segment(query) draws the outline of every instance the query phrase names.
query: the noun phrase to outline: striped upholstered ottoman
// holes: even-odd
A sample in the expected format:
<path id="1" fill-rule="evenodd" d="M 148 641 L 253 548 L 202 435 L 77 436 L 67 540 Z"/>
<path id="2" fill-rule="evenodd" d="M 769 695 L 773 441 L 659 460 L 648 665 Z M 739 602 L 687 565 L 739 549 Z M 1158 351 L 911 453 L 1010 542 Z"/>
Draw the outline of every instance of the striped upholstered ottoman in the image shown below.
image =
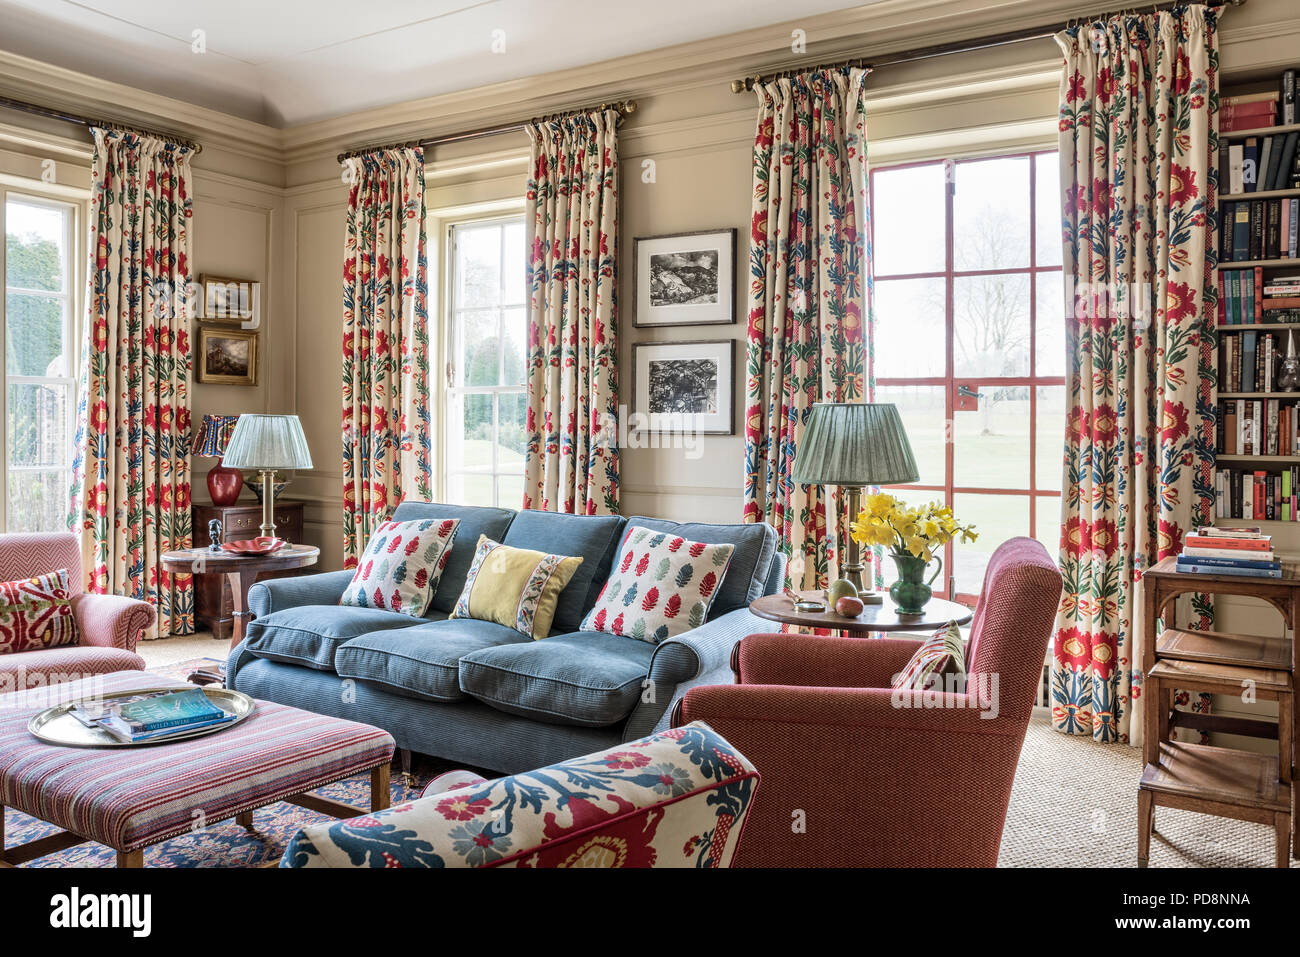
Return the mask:
<path id="1" fill-rule="evenodd" d="M 74 698 L 165 685 L 190 686 L 142 672 L 119 672 L 97 678 L 0 695 L 0 866 L 15 865 L 90 840 L 116 849 L 118 866 L 142 867 L 144 847 L 231 818 L 251 827 L 253 809 L 282 800 L 338 817 L 357 816 L 364 811 L 304 792 L 361 772 L 371 772 L 371 811 L 389 807 L 389 766 L 395 742 L 384 730 L 260 700 L 251 717 L 230 729 L 204 737 L 147 747 L 90 749 L 56 747 L 41 742 L 26 731 L 29 718 L 45 708 Z M 60 827 L 65 831 L 9 849 L 3 847 L 3 815 L 6 805 Z"/>

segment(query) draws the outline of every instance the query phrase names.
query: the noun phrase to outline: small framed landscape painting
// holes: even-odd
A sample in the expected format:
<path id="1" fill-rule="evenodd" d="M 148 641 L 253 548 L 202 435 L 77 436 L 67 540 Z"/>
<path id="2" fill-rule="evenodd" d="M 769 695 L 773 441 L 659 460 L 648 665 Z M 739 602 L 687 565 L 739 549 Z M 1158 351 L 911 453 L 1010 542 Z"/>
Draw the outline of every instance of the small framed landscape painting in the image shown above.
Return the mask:
<path id="1" fill-rule="evenodd" d="M 735 272 L 736 228 L 634 239 L 634 281 L 636 301 L 634 325 L 638 327 L 726 324 L 735 322 Z"/>
<path id="2" fill-rule="evenodd" d="M 197 378 L 200 383 L 255 386 L 257 377 L 257 332 L 233 329 L 218 329 L 199 327 L 199 349 Z"/>
<path id="3" fill-rule="evenodd" d="M 633 345 L 633 386 L 634 418 L 630 424 L 634 429 L 652 432 L 694 433 L 728 435 L 734 434 L 734 369 L 735 339 L 711 341 L 664 343 L 637 343 Z"/>
<path id="4" fill-rule="evenodd" d="M 221 277 L 205 274 L 201 278 L 203 312 L 200 318 L 204 321 L 241 324 L 246 328 L 256 328 L 260 304 L 260 283 L 249 280 Z"/>

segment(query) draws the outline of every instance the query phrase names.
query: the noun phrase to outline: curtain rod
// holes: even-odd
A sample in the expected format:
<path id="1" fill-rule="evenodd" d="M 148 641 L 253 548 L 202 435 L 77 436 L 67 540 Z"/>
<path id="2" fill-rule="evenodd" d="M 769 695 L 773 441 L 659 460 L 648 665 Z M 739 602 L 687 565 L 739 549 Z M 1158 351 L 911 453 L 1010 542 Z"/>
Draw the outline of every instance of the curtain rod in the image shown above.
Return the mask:
<path id="1" fill-rule="evenodd" d="M 768 74 L 751 76 L 730 81 L 732 93 L 750 92 L 755 85 L 813 70 L 837 67 L 851 67 L 876 68 L 955 54 L 970 52 L 1039 39 L 1050 38 L 1060 31 L 1097 18 L 1111 16 L 1125 11 L 1140 12 L 1138 8 L 1127 7 L 1120 10 L 1094 14 L 1060 23 L 995 34 L 967 40 L 910 49 L 874 58 L 855 58 L 826 64 L 798 66 Z M 1164 11 L 1187 5 L 1186 0 L 1153 4 L 1152 12 Z M 1244 5 L 1248 0 L 1224 0 L 1229 5 L 1235 7 Z"/>
<path id="2" fill-rule="evenodd" d="M 0 107 L 12 109 L 34 115 L 88 127 L 111 129 L 159 138 L 190 149 L 195 155 L 202 151 L 202 144 L 174 134 L 136 127 L 115 121 L 96 119 L 68 113 L 4 96 L 0 96 Z"/>
<path id="3" fill-rule="evenodd" d="M 560 118 L 609 109 L 617 111 L 620 119 L 636 111 L 637 103 L 633 98 L 545 115 L 528 121 L 521 121 L 413 141 L 376 145 L 355 149 L 338 154 L 337 161 L 341 163 L 346 159 L 385 149 L 413 148 L 418 147 L 425 148 L 505 133 L 525 130 L 529 123 L 549 122 Z"/>

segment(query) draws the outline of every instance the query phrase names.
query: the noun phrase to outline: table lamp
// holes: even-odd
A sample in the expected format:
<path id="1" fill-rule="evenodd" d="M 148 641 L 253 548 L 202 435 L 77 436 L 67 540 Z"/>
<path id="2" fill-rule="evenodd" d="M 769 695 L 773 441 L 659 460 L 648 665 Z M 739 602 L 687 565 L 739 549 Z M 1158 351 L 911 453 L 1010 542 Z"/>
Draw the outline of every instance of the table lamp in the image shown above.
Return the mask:
<path id="1" fill-rule="evenodd" d="M 811 415 L 796 453 L 792 474 L 792 481 L 802 484 L 840 487 L 846 490 L 849 516 L 855 520 L 861 506 L 861 495 L 864 487 L 914 482 L 920 476 L 898 410 L 893 403 L 817 403 L 812 406 Z M 849 536 L 847 560 L 842 567 L 842 574 L 861 592 L 865 591 L 860 545 Z"/>
<path id="2" fill-rule="evenodd" d="M 262 522 L 260 530 L 262 536 L 275 537 L 273 485 L 276 470 L 313 468 L 307 442 L 297 415 L 277 414 L 245 414 L 240 416 L 225 451 L 224 461 L 229 467 L 255 470 L 260 473 L 262 485 Z"/>
<path id="3" fill-rule="evenodd" d="M 208 471 L 206 481 L 212 503 L 219 506 L 229 506 L 235 503 L 243 486 L 243 476 L 239 470 L 225 464 L 222 459 L 239 416 L 233 415 L 207 414 L 202 417 L 200 425 L 191 445 L 191 454 L 218 457 L 218 462 Z"/>

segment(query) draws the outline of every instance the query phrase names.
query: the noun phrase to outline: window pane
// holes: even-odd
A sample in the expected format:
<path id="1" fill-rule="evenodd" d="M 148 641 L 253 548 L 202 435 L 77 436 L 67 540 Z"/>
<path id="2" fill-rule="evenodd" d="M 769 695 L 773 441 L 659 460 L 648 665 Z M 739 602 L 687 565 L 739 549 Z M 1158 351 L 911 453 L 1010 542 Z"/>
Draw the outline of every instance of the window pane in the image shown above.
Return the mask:
<path id="1" fill-rule="evenodd" d="M 919 471 L 919 485 L 943 485 L 945 480 L 945 444 L 946 438 L 944 389 L 940 386 L 883 386 L 876 389 L 875 402 L 897 404 Z M 891 494 L 898 494 L 898 490 L 891 490 Z"/>
<path id="2" fill-rule="evenodd" d="M 503 304 L 520 304 L 526 302 L 525 284 L 527 265 L 525 257 L 525 233 L 523 221 L 507 223 L 504 228 L 504 259 L 505 267 Z"/>
<path id="3" fill-rule="evenodd" d="M 7 389 L 8 466 L 50 466 L 63 467 L 68 465 L 70 438 L 68 434 L 69 411 L 68 406 L 69 387 L 61 384 L 11 384 Z"/>
<path id="4" fill-rule="evenodd" d="M 479 506 L 492 506 L 496 504 L 493 500 L 494 478 L 489 474 L 454 474 L 449 476 L 447 482 L 449 503 Z"/>
<path id="5" fill-rule="evenodd" d="M 1058 152 L 1043 153 L 1035 158 L 1035 194 L 1036 266 L 1062 265 L 1063 204 L 1060 188 L 1060 165 Z"/>
<path id="6" fill-rule="evenodd" d="M 499 472 L 522 472 L 524 465 L 526 405 L 526 397 L 522 394 L 504 394 L 497 397 L 499 411 L 497 449 L 497 468 Z"/>
<path id="7" fill-rule="evenodd" d="M 1037 399 L 1035 441 L 1035 484 L 1038 489 L 1061 490 L 1064 452 L 1065 416 L 1065 386 L 1049 386 L 1037 388 Z"/>
<path id="8" fill-rule="evenodd" d="M 463 464 L 465 468 L 490 470 L 492 466 L 493 412 L 493 395 L 474 394 L 464 396 L 463 447 Z"/>
<path id="9" fill-rule="evenodd" d="M 62 299 L 11 292 L 6 296 L 6 374 L 13 375 L 61 377 L 68 375 L 65 353 L 64 308 Z"/>
<path id="10" fill-rule="evenodd" d="M 488 310 L 474 310 L 458 314 L 460 351 L 458 367 L 460 383 L 467 386 L 490 386 L 498 384 L 500 359 L 499 352 L 499 317 L 496 309 Z"/>
<path id="11" fill-rule="evenodd" d="M 61 207 L 52 207 L 11 198 L 6 202 L 5 215 L 6 243 L 6 285 L 11 288 L 57 291 L 66 291 L 66 264 L 68 260 L 66 245 L 68 211 Z"/>
<path id="12" fill-rule="evenodd" d="M 877 378 L 911 378 L 943 376 L 945 372 L 945 282 L 941 279 L 876 281 L 873 308 L 875 319 L 875 374 Z"/>
<path id="13" fill-rule="evenodd" d="M 953 424 L 954 459 L 954 485 L 967 487 L 1028 489 L 1029 485 L 1029 435 L 1030 425 L 1029 388 L 1025 386 L 1001 386 L 985 383 L 979 386 L 978 410 L 955 412 Z"/>
<path id="14" fill-rule="evenodd" d="M 944 163 L 921 166 L 882 170 L 873 174 L 873 266 L 875 274 L 881 276 L 942 271 L 945 266 L 945 180 Z"/>
<path id="15" fill-rule="evenodd" d="M 1065 319 L 1063 294 L 1063 276 L 1061 272 L 1039 273 L 1036 280 L 1036 309 L 1035 314 L 1036 328 L 1035 355 L 1036 375 L 1042 377 L 1065 376 Z"/>
<path id="16" fill-rule="evenodd" d="M 504 309 L 502 315 L 504 348 L 502 373 L 500 385 L 521 385 L 525 383 L 526 364 L 527 321 L 524 307 Z"/>
<path id="17" fill-rule="evenodd" d="M 456 285 L 455 306 L 461 308 L 496 306 L 500 303 L 501 289 L 500 260 L 501 254 L 501 227 L 497 225 L 472 227 L 457 227 L 455 231 L 456 255 Z"/>
<path id="18" fill-rule="evenodd" d="M 954 543 L 958 593 L 978 594 L 982 586 L 985 569 L 994 550 L 1009 538 L 1028 535 L 1029 519 L 1029 496 L 958 494 L 954 496 L 954 512 L 959 522 L 976 526 L 978 540 L 971 544 Z"/>
<path id="19" fill-rule="evenodd" d="M 517 509 L 522 506 L 524 495 L 524 475 L 514 475 L 512 476 L 502 476 L 497 479 L 498 498 L 497 503 L 500 507 Z"/>
<path id="20" fill-rule="evenodd" d="M 1039 497 L 1035 503 L 1036 539 L 1041 542 L 1054 562 L 1058 561 L 1060 535 L 1061 501 L 1060 497 Z"/>
<path id="21" fill-rule="evenodd" d="M 954 279 L 954 357 L 957 376 L 1028 376 L 1029 370 L 1030 321 L 1029 312 L 1029 278 L 1024 274 L 993 276 L 961 277 Z"/>
<path id="22" fill-rule="evenodd" d="M 1029 165 L 1026 157 L 957 163 L 954 202 L 954 268 L 958 270 L 985 270 L 1029 266 Z"/>
<path id="23" fill-rule="evenodd" d="M 70 503 L 70 475 L 64 470 L 10 472 L 8 478 L 7 531 L 12 532 L 42 532 L 66 530 Z"/>

